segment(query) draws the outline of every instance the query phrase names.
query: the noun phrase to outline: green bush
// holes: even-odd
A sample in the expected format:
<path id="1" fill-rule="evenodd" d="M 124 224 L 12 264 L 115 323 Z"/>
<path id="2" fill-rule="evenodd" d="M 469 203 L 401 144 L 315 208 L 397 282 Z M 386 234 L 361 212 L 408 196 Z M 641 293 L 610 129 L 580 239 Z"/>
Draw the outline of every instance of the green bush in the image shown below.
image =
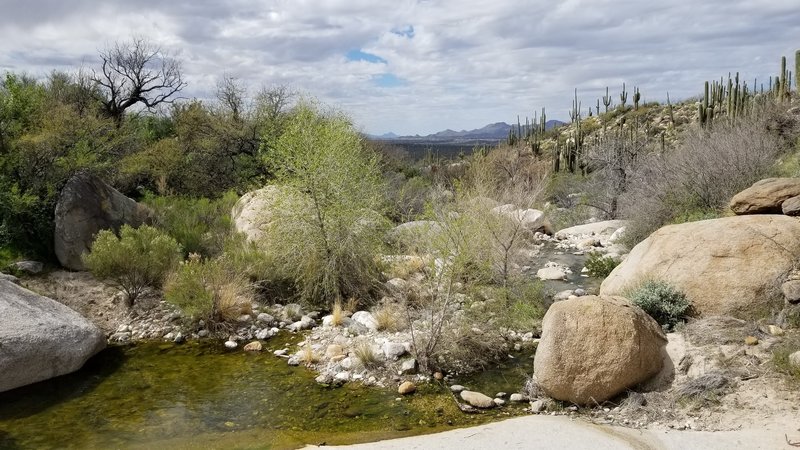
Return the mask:
<path id="1" fill-rule="evenodd" d="M 589 252 L 585 265 L 590 276 L 596 278 L 605 278 L 612 272 L 614 268 L 620 264 L 620 261 L 615 258 L 608 256 L 604 256 L 598 252 Z"/>
<path id="2" fill-rule="evenodd" d="M 146 287 L 159 287 L 165 276 L 181 259 L 181 249 L 179 244 L 171 237 L 153 227 L 144 225 L 136 229 L 123 224 L 118 238 L 111 230 L 103 230 L 98 233 L 89 253 L 83 256 L 84 263 L 94 276 L 118 287 L 126 294 L 128 305 L 132 306 L 136 299 Z"/>
<path id="3" fill-rule="evenodd" d="M 368 299 L 379 282 L 380 271 L 376 260 L 381 251 L 386 221 L 382 214 L 385 204 L 385 188 L 375 155 L 364 150 L 361 137 L 343 114 L 323 110 L 313 103 L 305 102 L 296 108 L 274 149 L 269 149 L 267 162 L 285 193 L 272 213 L 272 221 L 265 233 L 265 250 L 274 265 L 274 273 L 281 278 L 292 280 L 303 300 L 316 306 L 331 304 L 337 299 L 353 297 Z"/>
<path id="4" fill-rule="evenodd" d="M 147 196 L 143 201 L 155 211 L 155 225 L 166 232 L 180 243 L 186 256 L 191 253 L 197 253 L 207 257 L 213 257 L 219 255 L 223 250 L 225 242 L 231 234 L 231 226 L 230 211 L 239 196 L 234 192 L 230 191 L 220 198 L 216 199 L 182 197 L 178 196 L 170 197 L 163 197 Z"/>
<path id="5" fill-rule="evenodd" d="M 243 276 L 227 269 L 221 260 L 202 260 L 198 257 L 194 257 L 182 263 L 167 279 L 164 289 L 165 300 L 179 308 L 194 321 L 203 320 L 210 324 L 223 324 L 234 320 L 240 316 L 251 312 L 252 296 L 251 290 L 247 281 Z"/>
<path id="6" fill-rule="evenodd" d="M 685 317 L 690 307 L 690 303 L 686 298 L 684 293 L 664 281 L 647 280 L 632 291 L 628 296 L 632 303 L 640 307 L 652 317 L 661 325 L 667 329 L 671 329 Z"/>

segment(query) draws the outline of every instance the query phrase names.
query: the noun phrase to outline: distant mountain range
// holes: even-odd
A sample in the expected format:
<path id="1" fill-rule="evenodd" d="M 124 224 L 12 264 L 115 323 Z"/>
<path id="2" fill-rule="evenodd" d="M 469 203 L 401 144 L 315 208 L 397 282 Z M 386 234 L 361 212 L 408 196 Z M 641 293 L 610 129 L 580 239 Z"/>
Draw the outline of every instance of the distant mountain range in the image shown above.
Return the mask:
<path id="1" fill-rule="evenodd" d="M 415 141 L 424 142 L 439 141 L 443 142 L 466 141 L 499 141 L 507 138 L 512 125 L 504 122 L 497 122 L 478 129 L 456 131 L 449 129 L 423 136 L 419 135 L 409 136 L 399 136 L 391 132 L 378 136 L 369 134 L 369 138 L 377 140 L 400 141 Z M 548 120 L 546 123 L 546 129 L 550 129 L 566 123 L 556 120 Z"/>

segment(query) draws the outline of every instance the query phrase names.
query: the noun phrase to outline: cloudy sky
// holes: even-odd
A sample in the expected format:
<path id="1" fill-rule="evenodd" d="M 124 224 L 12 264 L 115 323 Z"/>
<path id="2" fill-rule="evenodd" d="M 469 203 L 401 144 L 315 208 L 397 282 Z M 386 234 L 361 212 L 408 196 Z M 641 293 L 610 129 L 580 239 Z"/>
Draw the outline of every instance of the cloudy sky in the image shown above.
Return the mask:
<path id="1" fill-rule="evenodd" d="M 287 84 L 347 111 L 364 131 L 371 133 L 426 134 L 447 128 L 468 129 L 499 121 L 513 121 L 545 106 L 551 118 L 567 119 L 574 87 L 587 107 L 609 86 L 616 96 L 623 84 L 639 86 L 644 99 L 684 98 L 700 93 L 702 81 L 740 70 L 745 79 L 764 81 L 779 70 L 779 58 L 800 49 L 800 0 L 741 1 L 735 0 L 667 0 L 656 2 L 637 0 L 480 0 L 261 0 L 134 0 L 0 0 L 0 71 L 24 71 L 40 77 L 52 70 L 96 65 L 98 50 L 115 41 L 141 35 L 180 56 L 189 86 L 182 95 L 209 99 L 220 76 L 233 76 L 255 89 L 262 85 Z"/>

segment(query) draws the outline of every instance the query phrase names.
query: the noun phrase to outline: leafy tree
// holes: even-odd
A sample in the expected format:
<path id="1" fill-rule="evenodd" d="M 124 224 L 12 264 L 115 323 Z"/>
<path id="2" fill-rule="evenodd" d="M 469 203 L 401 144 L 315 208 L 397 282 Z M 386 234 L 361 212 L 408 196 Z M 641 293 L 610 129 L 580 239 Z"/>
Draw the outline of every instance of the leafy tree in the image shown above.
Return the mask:
<path id="1" fill-rule="evenodd" d="M 349 119 L 339 112 L 323 109 L 313 101 L 303 101 L 297 106 L 287 122 L 286 129 L 273 150 L 268 152 L 268 166 L 289 193 L 281 201 L 270 231 L 268 249 L 284 274 L 295 281 L 305 299 L 319 303 L 351 296 L 366 297 L 374 286 L 379 274 L 375 259 L 381 245 L 384 199 L 384 188 L 375 153 L 364 151 L 361 137 L 353 128 Z"/>

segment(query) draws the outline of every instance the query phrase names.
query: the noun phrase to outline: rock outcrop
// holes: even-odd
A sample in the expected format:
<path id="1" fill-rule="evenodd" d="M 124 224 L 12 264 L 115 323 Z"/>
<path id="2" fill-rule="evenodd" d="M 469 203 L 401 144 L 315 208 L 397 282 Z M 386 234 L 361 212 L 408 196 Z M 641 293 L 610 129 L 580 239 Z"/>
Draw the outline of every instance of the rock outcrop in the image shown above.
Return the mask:
<path id="1" fill-rule="evenodd" d="M 695 313 L 701 316 L 728 315 L 744 319 L 761 318 L 770 310 L 782 306 L 781 287 L 788 273 L 793 269 L 800 251 L 800 220 L 782 215 L 746 215 L 665 226 L 634 247 L 628 257 L 602 282 L 600 295 L 624 295 L 626 290 L 647 277 L 665 281 L 684 292 L 691 303 Z"/>
<path id="2" fill-rule="evenodd" d="M 748 214 L 782 214 L 782 203 L 789 199 L 800 195 L 800 178 L 769 178 L 758 181 L 750 187 L 740 192 L 733 197 L 730 203 L 730 207 L 733 212 L 739 215 Z"/>
<path id="3" fill-rule="evenodd" d="M 71 309 L 51 299 L 40 296 L 5 279 L 0 279 L 0 392 L 72 372 L 82 367 L 86 360 L 104 348 L 107 340 L 100 329 Z"/>
<path id="4" fill-rule="evenodd" d="M 609 399 L 629 388 L 646 381 L 660 372 L 663 365 L 663 354 L 667 340 L 656 322 L 642 310 L 621 297 L 587 296 L 555 303 L 550 308 L 543 319 L 541 340 L 537 348 L 534 363 L 534 371 L 539 387 L 548 395 L 556 399 L 582 405 L 593 405 Z"/>
<path id="5" fill-rule="evenodd" d="M 61 192 L 55 211 L 55 219 L 54 250 L 59 261 L 63 267 L 73 270 L 85 270 L 81 255 L 89 250 L 96 234 L 103 229 L 119 230 L 122 225 L 127 224 L 136 227 L 151 221 L 152 212 L 149 208 L 127 197 L 100 179 L 90 174 L 78 174 L 70 179 Z"/>

